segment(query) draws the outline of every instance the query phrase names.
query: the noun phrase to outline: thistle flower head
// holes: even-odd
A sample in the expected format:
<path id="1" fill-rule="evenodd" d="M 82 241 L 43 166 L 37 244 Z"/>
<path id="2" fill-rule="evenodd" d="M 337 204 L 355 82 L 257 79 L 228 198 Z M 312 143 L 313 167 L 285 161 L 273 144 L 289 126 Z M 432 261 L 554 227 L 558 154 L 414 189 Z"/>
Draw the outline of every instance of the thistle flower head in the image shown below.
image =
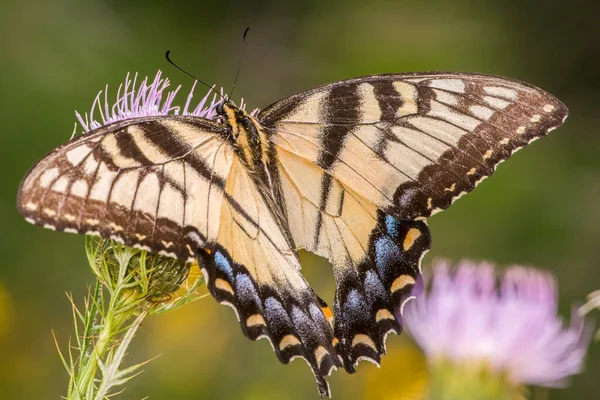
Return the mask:
<path id="1" fill-rule="evenodd" d="M 500 281 L 493 266 L 487 263 L 475 264 L 463 260 L 453 272 L 447 264 L 441 263 L 435 267 L 431 289 L 406 305 L 404 313 L 407 328 L 428 357 L 430 364 L 441 362 L 457 365 L 475 364 L 483 365 L 493 374 L 499 374 L 514 385 L 529 384 L 544 386 L 557 386 L 562 384 L 565 378 L 581 371 L 589 339 L 589 331 L 583 318 L 574 313 L 570 324 L 565 327 L 562 320 L 557 316 L 557 289 L 555 280 L 550 274 L 534 269 L 515 266 L 507 269 Z"/>
<path id="2" fill-rule="evenodd" d="M 173 115 L 187 115 L 211 119 L 218 119 L 217 105 L 229 99 L 221 87 L 219 97 L 213 88 L 194 106 L 193 98 L 197 81 L 192 86 L 187 96 L 184 106 L 176 105 L 175 101 L 181 86 L 169 91 L 170 83 L 169 78 L 163 78 L 161 70 L 159 70 L 152 81 L 148 76 L 140 80 L 137 73 L 132 76 L 128 73 L 124 82 L 119 86 L 114 103 L 109 100 L 109 89 L 107 84 L 104 90 L 99 92 L 95 99 L 89 112 L 82 114 L 76 111 L 76 117 L 81 128 L 85 133 L 111 123 L 133 118 L 143 117 Z M 242 98 L 239 106 L 240 110 L 246 108 Z M 250 113 L 255 116 L 260 110 L 256 109 Z"/>
<path id="3" fill-rule="evenodd" d="M 188 283 L 193 265 L 168 257 L 124 246 L 116 242 L 91 236 L 86 236 L 86 250 L 91 268 L 107 290 L 113 294 L 126 293 L 124 297 L 128 303 L 135 303 L 142 309 L 150 308 L 150 314 L 160 313 L 198 299 L 196 290 L 204 281 L 195 275 Z"/>

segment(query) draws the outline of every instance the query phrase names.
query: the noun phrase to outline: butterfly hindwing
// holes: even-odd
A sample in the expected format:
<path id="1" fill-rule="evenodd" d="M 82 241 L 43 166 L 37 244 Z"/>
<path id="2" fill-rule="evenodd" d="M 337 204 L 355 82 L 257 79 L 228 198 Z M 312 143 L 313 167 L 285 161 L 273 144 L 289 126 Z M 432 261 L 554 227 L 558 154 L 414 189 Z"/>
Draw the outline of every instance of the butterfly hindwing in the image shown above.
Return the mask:
<path id="1" fill-rule="evenodd" d="M 221 303 L 232 307 L 235 311 L 243 331 L 252 341 L 267 337 L 281 362 L 287 363 L 296 357 L 303 357 L 311 367 L 316 378 L 321 396 L 329 394 L 329 388 L 325 378 L 341 364 L 334 349 L 332 328 L 329 323 L 322 303 L 300 273 L 300 265 L 296 251 L 290 245 L 287 232 L 277 220 L 277 215 L 269 206 L 240 160 L 235 158 L 225 187 L 226 199 L 222 211 L 217 242 L 206 251 L 200 251 L 199 262 L 203 269 L 210 292 Z"/>
<path id="2" fill-rule="evenodd" d="M 405 304 L 422 285 L 420 262 L 423 256 L 430 246 L 430 233 L 424 221 L 401 221 L 379 212 L 376 227 L 370 235 L 368 247 L 361 261 L 357 264 L 349 264 L 338 274 L 335 304 L 335 334 L 339 341 L 336 346 L 337 352 L 342 355 L 347 372 L 354 372 L 354 368 L 359 361 L 368 360 L 379 365 L 381 355 L 386 354 L 386 339 L 388 334 L 393 333 L 400 334 L 402 330 L 402 311 Z"/>
<path id="3" fill-rule="evenodd" d="M 356 363 L 363 358 L 379 364 L 381 354 L 385 354 L 385 337 L 391 332 L 400 333 L 402 328 L 401 309 L 412 289 L 420 280 L 420 260 L 430 245 L 430 234 L 424 221 L 401 221 L 380 211 L 360 195 L 344 185 L 313 163 L 283 149 L 278 150 L 279 180 L 285 202 L 290 229 L 297 247 L 311 251 L 329 259 L 333 263 L 336 282 L 336 291 L 334 307 L 334 328 L 336 347 L 347 371 L 354 372 Z M 325 200 L 322 196 L 322 186 L 313 182 L 325 182 L 328 188 Z"/>
<path id="4" fill-rule="evenodd" d="M 316 378 L 320 396 L 330 396 L 329 385 L 325 379 L 331 372 L 341 365 L 337 357 L 333 344 L 333 333 L 317 297 L 310 287 L 304 282 L 300 285 L 283 285 L 279 282 L 265 282 L 256 277 L 243 265 L 233 261 L 227 251 L 218 244 L 210 252 L 200 251 L 198 259 L 202 266 L 209 291 L 218 302 L 234 309 L 242 330 L 249 339 L 255 340 L 267 338 L 279 360 L 286 364 L 298 357 L 303 358 L 310 366 Z M 265 264 L 264 268 L 273 268 Z M 275 268 L 285 268 L 280 265 Z"/>

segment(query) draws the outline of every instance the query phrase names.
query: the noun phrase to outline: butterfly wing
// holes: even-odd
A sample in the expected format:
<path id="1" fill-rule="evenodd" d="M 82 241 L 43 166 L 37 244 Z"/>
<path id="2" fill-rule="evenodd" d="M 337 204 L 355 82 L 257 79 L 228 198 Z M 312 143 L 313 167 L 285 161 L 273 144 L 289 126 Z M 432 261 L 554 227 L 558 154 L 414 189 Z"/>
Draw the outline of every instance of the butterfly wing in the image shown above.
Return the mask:
<path id="1" fill-rule="evenodd" d="M 223 205 L 217 242 L 206 251 L 200 251 L 199 257 L 211 294 L 221 303 L 232 307 L 235 311 L 243 331 L 252 340 L 267 338 L 281 362 L 286 364 L 296 357 L 304 358 L 310 365 L 317 380 L 320 394 L 329 396 L 329 388 L 325 378 L 334 369 L 341 365 L 333 346 L 333 332 L 322 307 L 322 303 L 300 273 L 300 264 L 295 249 L 290 246 L 289 235 L 274 210 L 252 180 L 246 167 L 236 158 L 233 163 L 225 188 L 226 200 Z"/>
<path id="2" fill-rule="evenodd" d="M 356 361 L 365 358 L 377 362 L 385 350 L 385 336 L 390 331 L 399 332 L 401 328 L 401 310 L 413 287 L 420 282 L 419 262 L 431 244 L 428 229 L 422 220 L 447 207 L 456 199 L 473 188 L 515 151 L 560 125 L 567 115 L 565 105 L 547 93 L 529 85 L 499 77 L 472 74 L 423 73 L 411 74 L 378 75 L 334 83 L 289 97 L 264 109 L 257 117 L 272 134 L 271 138 L 276 148 L 280 180 L 292 236 L 298 248 L 304 248 L 326 257 L 334 264 L 337 285 L 335 301 L 335 321 L 336 349 L 343 359 L 345 368 L 352 373 Z"/>
<path id="3" fill-rule="evenodd" d="M 490 75 L 439 73 L 377 75 L 338 82 L 289 97 L 264 109 L 257 118 L 278 134 L 272 137 L 277 146 L 302 157 L 317 165 L 389 214 L 401 219 L 425 218 L 448 207 L 454 200 L 472 189 L 483 179 L 492 174 L 497 164 L 506 159 L 514 152 L 560 125 L 567 116 L 567 109 L 558 99 L 536 87 L 516 81 Z"/>
<path id="4" fill-rule="evenodd" d="M 206 247 L 217 235 L 226 177 L 233 159 L 233 152 L 229 146 L 222 146 L 221 126 L 199 118 L 173 117 L 153 117 L 127 120 L 102 127 L 92 133 L 80 136 L 60 147 L 45 157 L 31 169 L 21 184 L 18 199 L 18 208 L 28 221 L 56 230 L 102 236 L 139 248 L 189 261 L 195 259 L 196 249 Z"/>
<path id="5" fill-rule="evenodd" d="M 198 258 L 210 292 L 219 302 L 234 307 L 244 333 L 251 339 L 268 338 L 280 360 L 285 364 L 297 357 L 303 357 L 313 369 L 322 395 L 329 395 L 329 389 L 324 377 L 341 364 L 333 347 L 333 331 L 321 307 L 322 303 L 301 275 L 297 254 L 274 204 L 268 204 L 231 146 L 225 142 L 223 126 L 200 118 L 171 116 L 133 119 L 105 126 L 75 139 L 53 151 L 32 168 L 25 178 L 19 191 L 18 208 L 29 221 L 51 229 L 111 238 L 131 246 L 189 261 Z"/>

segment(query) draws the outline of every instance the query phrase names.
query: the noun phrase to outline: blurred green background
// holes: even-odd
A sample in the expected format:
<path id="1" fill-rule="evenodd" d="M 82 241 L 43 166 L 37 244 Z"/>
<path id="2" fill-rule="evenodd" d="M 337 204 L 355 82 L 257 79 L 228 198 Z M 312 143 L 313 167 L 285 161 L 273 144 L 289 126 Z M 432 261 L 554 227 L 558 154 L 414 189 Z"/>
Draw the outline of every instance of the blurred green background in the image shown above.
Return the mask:
<path id="1" fill-rule="evenodd" d="M 516 155 L 475 191 L 430 221 L 434 244 L 424 264 L 437 257 L 487 259 L 502 264 L 523 263 L 551 269 L 559 278 L 562 313 L 600 286 L 600 194 L 599 75 L 600 35 L 597 30 L 598 2 L 570 1 L 521 2 L 517 1 L 324 1 L 312 0 L 283 4 L 279 1 L 198 1 L 4 0 L 0 5 L 0 150 L 0 255 L 0 399 L 56 399 L 65 394 L 67 379 L 54 346 L 51 329 L 65 347 L 72 332 L 70 307 L 64 292 L 71 292 L 80 300 L 94 277 L 86 266 L 83 237 L 52 232 L 27 224 L 15 210 L 18 183 L 32 163 L 69 138 L 73 129 L 74 110 L 87 111 L 98 90 L 108 84 L 115 90 L 129 70 L 152 75 L 160 68 L 177 84 L 191 85 L 191 81 L 166 63 L 163 52 L 169 48 L 178 62 L 203 79 L 230 88 L 240 55 L 240 38 L 244 27 L 251 26 L 245 59 L 235 98 L 244 95 L 251 109 L 326 82 L 375 73 L 427 70 L 474 71 L 498 74 L 531 82 L 560 97 L 571 110 L 565 126 Z M 265 340 L 254 344 L 243 337 L 232 312 L 209 297 L 170 314 L 147 319 L 127 360 L 140 361 L 159 355 L 119 398 L 296 399 L 318 398 L 312 375 L 302 360 L 282 367 Z M 424 378 L 422 358 L 405 337 L 391 337 L 381 370 L 365 362 L 353 377 L 337 371 L 330 380 L 336 399 L 401 399 L 412 392 L 418 393 Z M 585 373 L 574 378 L 567 390 L 534 390 L 534 399 L 591 399 L 600 394 L 600 353 L 597 345 L 590 351 Z M 332 271 L 325 261 L 303 253 L 304 271 L 319 293 L 333 293 Z"/>

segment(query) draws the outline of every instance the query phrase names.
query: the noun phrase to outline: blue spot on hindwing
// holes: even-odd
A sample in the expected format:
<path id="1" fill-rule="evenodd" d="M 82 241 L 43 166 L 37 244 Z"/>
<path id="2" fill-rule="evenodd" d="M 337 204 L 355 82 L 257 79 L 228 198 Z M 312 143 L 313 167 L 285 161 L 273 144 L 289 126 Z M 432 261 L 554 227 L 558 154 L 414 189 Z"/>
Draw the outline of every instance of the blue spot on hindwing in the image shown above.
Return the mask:
<path id="1" fill-rule="evenodd" d="M 312 302 L 309 306 L 309 312 L 312 319 L 314 321 L 321 324 L 328 324 L 328 323 L 324 315 L 322 310 L 318 306 L 313 303 Z"/>
<path id="2" fill-rule="evenodd" d="M 264 304 L 265 308 L 265 316 L 268 322 L 271 331 L 276 332 L 291 326 L 291 322 L 289 318 L 287 313 L 280 302 L 273 297 L 270 297 L 265 300 Z"/>
<path id="3" fill-rule="evenodd" d="M 254 304 L 259 310 L 262 310 L 261 301 L 257 291 L 251 279 L 248 275 L 244 274 L 236 274 L 235 285 L 236 289 L 235 291 L 239 299 L 240 303 L 246 306 L 250 302 Z"/>
<path id="4" fill-rule="evenodd" d="M 385 223 L 388 234 L 393 238 L 398 238 L 399 236 L 399 223 L 396 219 L 389 215 L 385 215 Z"/>
<path id="5" fill-rule="evenodd" d="M 387 237 L 383 236 L 376 239 L 375 244 L 375 262 L 380 275 L 386 281 L 394 276 L 394 267 L 402 258 L 402 254 L 398 246 L 390 239 Z"/>
<path id="6" fill-rule="evenodd" d="M 223 255 L 221 251 L 216 251 L 214 257 L 215 264 L 218 269 L 224 273 L 229 277 L 230 281 L 233 281 L 234 275 L 233 276 L 233 271 L 229 260 Z"/>
<path id="7" fill-rule="evenodd" d="M 292 320 L 297 331 L 303 339 L 311 336 L 317 333 L 314 328 L 313 324 L 306 314 L 297 306 L 293 306 L 291 313 Z"/>
<path id="8" fill-rule="evenodd" d="M 384 286 L 376 272 L 373 270 L 368 270 L 365 275 L 364 284 L 364 289 L 366 293 L 368 299 L 370 303 L 374 303 L 378 300 L 383 301 L 387 301 L 388 297 Z"/>
<path id="9" fill-rule="evenodd" d="M 348 293 L 344 306 L 343 304 L 344 320 L 348 321 L 357 322 L 367 321 L 370 317 L 366 299 L 362 296 L 358 290 L 354 289 Z"/>

